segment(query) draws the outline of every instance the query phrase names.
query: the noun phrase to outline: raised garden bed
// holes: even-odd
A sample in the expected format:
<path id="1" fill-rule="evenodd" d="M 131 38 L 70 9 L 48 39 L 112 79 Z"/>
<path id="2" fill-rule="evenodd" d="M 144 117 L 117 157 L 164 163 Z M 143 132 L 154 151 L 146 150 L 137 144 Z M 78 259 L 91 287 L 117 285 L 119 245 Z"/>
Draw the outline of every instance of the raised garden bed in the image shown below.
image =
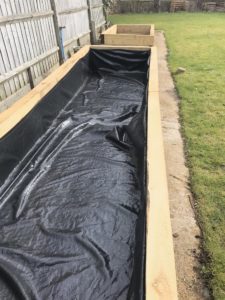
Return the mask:
<path id="1" fill-rule="evenodd" d="M 153 46 L 154 44 L 154 25 L 152 24 L 148 24 L 144 25 L 136 24 L 129 25 L 125 24 L 118 24 L 112 26 L 102 33 L 105 45 L 120 45 L 147 46 Z"/>
<path id="2" fill-rule="evenodd" d="M 113 47 L 103 46 L 87 46 L 83 48 L 29 93 L 6 111 L 0 114 L 0 237 L 1 267 L 0 282 L 0 298 L 56 299 L 177 299 L 172 237 L 170 223 L 166 176 L 159 108 L 158 89 L 157 55 L 156 48 L 142 47 Z"/>

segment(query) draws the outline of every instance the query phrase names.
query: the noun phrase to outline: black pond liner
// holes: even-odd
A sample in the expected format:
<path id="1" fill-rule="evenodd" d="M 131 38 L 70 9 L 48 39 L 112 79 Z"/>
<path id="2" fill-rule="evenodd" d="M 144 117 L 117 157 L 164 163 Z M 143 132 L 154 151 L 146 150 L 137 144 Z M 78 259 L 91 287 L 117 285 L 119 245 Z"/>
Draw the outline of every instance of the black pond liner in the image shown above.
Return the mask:
<path id="1" fill-rule="evenodd" d="M 72 300 L 131 299 L 138 300 L 144 298 L 145 232 L 145 146 L 146 101 L 149 51 L 118 50 L 90 50 L 73 68 L 16 127 L 0 140 L 0 299 L 61 299 Z"/>

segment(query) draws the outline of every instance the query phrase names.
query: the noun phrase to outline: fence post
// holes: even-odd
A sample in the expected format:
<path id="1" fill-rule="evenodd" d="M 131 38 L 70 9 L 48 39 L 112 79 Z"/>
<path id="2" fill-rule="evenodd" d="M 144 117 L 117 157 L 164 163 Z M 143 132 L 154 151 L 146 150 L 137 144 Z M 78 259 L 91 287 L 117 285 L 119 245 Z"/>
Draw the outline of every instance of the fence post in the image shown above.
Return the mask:
<path id="1" fill-rule="evenodd" d="M 56 7 L 55 0 L 50 0 L 51 6 L 51 8 L 53 12 L 53 20 L 55 32 L 57 43 L 58 48 L 59 46 L 58 56 L 59 54 L 59 60 L 60 66 L 64 61 L 64 48 L 63 48 L 61 36 L 59 24 L 57 11 Z"/>
<path id="2" fill-rule="evenodd" d="M 96 32 L 95 23 L 96 22 L 92 21 L 92 16 L 91 11 L 92 9 L 91 0 L 87 0 L 88 6 L 88 11 L 89 25 L 91 32 L 91 44 L 96 44 L 96 40 L 97 40 L 96 36 Z"/>
<path id="3" fill-rule="evenodd" d="M 96 44 L 97 43 L 97 39 L 96 26 L 96 22 L 95 21 L 91 21 L 91 25 L 92 37 L 93 44 Z"/>
<path id="4" fill-rule="evenodd" d="M 31 71 L 31 67 L 28 67 L 27 70 L 28 77 L 30 86 L 31 89 L 35 88 L 34 87 L 34 83 Z"/>

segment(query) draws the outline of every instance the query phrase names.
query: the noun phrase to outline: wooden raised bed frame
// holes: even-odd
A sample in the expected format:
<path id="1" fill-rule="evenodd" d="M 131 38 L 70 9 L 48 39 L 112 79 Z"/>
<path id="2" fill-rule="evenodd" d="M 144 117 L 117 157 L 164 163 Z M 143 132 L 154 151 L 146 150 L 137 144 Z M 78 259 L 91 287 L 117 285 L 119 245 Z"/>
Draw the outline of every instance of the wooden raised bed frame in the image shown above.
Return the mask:
<path id="1" fill-rule="evenodd" d="M 177 295 L 176 278 L 174 256 L 168 197 L 167 180 L 164 153 L 161 124 L 159 97 L 158 76 L 157 49 L 153 47 L 151 48 L 150 69 L 150 78 L 148 84 L 148 94 L 147 143 L 147 195 L 146 246 L 146 292 L 145 300 L 177 300 Z M 0 114 L 0 139 L 30 112 L 34 106 L 66 75 L 76 62 L 87 54 L 90 48 L 105 49 L 110 49 L 117 48 L 135 50 L 149 50 L 149 47 L 117 47 L 101 45 L 97 46 L 88 46 L 84 47 L 69 59 L 26 95 L 15 103 L 5 111 Z"/>
<path id="2" fill-rule="evenodd" d="M 126 24 L 118 24 L 112 26 L 102 33 L 105 45 L 125 45 L 130 46 L 128 45 L 139 46 L 153 46 L 154 44 L 154 25 L 152 24 L 134 24 L 130 25 Z"/>

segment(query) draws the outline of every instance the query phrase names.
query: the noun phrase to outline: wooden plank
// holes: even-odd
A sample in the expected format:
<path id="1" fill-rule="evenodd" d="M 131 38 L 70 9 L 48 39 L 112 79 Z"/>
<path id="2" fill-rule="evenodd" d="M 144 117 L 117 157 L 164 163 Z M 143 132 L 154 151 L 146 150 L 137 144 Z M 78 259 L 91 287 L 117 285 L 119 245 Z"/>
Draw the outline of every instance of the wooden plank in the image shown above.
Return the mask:
<path id="1" fill-rule="evenodd" d="M 75 37 L 65 42 L 64 43 L 64 47 L 66 47 L 75 41 L 76 41 L 81 38 L 89 34 L 90 32 L 90 31 L 86 33 Z"/>
<path id="2" fill-rule="evenodd" d="M 130 46 L 120 45 L 108 45 L 101 44 L 97 45 L 89 45 L 90 49 L 107 49 L 105 50 L 110 49 L 120 49 L 140 51 L 147 50 L 145 51 L 150 51 L 151 47 L 147 46 L 138 46 L 134 45 L 136 46 L 128 45 Z"/>
<path id="3" fill-rule="evenodd" d="M 7 51 L 11 51 L 13 57 L 10 56 L 12 55 L 9 55 L 10 65 L 11 63 L 11 68 L 17 67 L 19 65 L 19 61 L 14 37 L 13 38 L 12 26 L 8 24 L 7 23 L 5 27 L 8 40 L 7 47 Z M 9 2 L 6 2 L 1 4 L 3 14 L 10 14 L 12 13 L 11 8 L 9 4 Z M 15 84 L 15 88 L 17 91 L 20 87 L 20 82 L 18 77 L 17 75 L 14 79 Z"/>
<path id="4" fill-rule="evenodd" d="M 104 12 L 103 10 L 103 6 L 101 5 L 99 6 L 98 4 L 95 8 L 93 5 L 90 7 L 91 15 L 91 20 L 95 22 L 95 28 L 98 28 L 104 25 L 106 21 L 105 18 Z"/>
<path id="5" fill-rule="evenodd" d="M 119 35 L 121 34 L 117 34 L 115 35 L 104 35 L 104 43 L 107 45 L 129 45 L 134 46 L 136 45 L 149 46 L 153 45 L 154 39 L 153 37 L 145 35 L 140 35 L 132 34 L 134 35 L 129 34 L 125 34 Z"/>
<path id="6" fill-rule="evenodd" d="M 35 56 L 34 51 L 33 37 L 30 31 L 31 30 L 30 25 L 28 21 L 27 21 L 25 22 L 24 23 L 25 31 L 27 36 L 29 51 L 30 49 L 31 60 L 34 59 Z M 38 74 L 36 66 L 34 66 L 34 71 L 32 75 L 33 78 L 34 76 L 34 78 L 38 76 Z"/>
<path id="7" fill-rule="evenodd" d="M 141 46 L 153 46 L 154 44 L 154 25 L 152 24 L 142 24 L 144 25 L 136 24 L 131 24 L 133 25 L 125 24 L 117 24 L 115 27 L 115 25 L 103 32 L 102 34 L 104 38 L 104 44 L 109 45 L 129 45 L 136 46 L 134 45 Z"/>
<path id="8" fill-rule="evenodd" d="M 106 30 L 105 29 L 105 33 L 126 33 L 128 32 L 132 34 L 132 33 L 149 34 L 150 32 L 150 28 L 155 25 L 153 24 L 117 24 L 113 25 Z M 116 32 L 115 30 L 116 27 Z"/>
<path id="9" fill-rule="evenodd" d="M 44 19 L 40 18 L 42 19 L 37 20 L 39 21 L 40 31 L 42 38 L 43 42 L 43 53 L 45 53 L 48 49 L 47 42 L 48 44 L 47 40 L 47 36 L 46 36 L 47 34 L 44 22 Z M 49 67 L 48 63 L 44 58 L 42 61 L 43 65 L 44 73 L 47 73 L 49 69 Z M 40 1 L 39 6 L 40 4 L 39 9 L 42 11 L 44 11 L 44 4 L 43 6 L 44 2 L 42 1 Z M 45 37 L 44 39 L 43 37 L 44 35 Z M 54 15 L 53 16 L 54 18 Z"/>
<path id="10" fill-rule="evenodd" d="M 95 25 L 95 28 L 98 29 L 100 27 L 104 26 L 106 23 L 106 21 L 102 21 L 101 23 Z"/>
<path id="11" fill-rule="evenodd" d="M 19 61 L 19 65 L 23 64 L 24 60 L 22 51 L 21 46 L 21 42 L 19 34 L 20 28 L 18 23 L 11 25 L 15 42 L 18 56 Z M 11 10 L 12 14 L 17 14 L 17 9 L 15 4 L 15 0 L 13 0 L 10 2 Z M 26 77 L 21 74 L 19 76 L 21 88 L 22 87 L 26 84 Z"/>
<path id="12" fill-rule="evenodd" d="M 34 23 L 36 23 L 36 32 L 38 40 L 39 46 L 39 55 L 43 54 L 45 51 L 45 44 L 43 39 L 43 35 L 41 21 L 40 19 L 36 19 L 35 21 L 34 19 Z M 44 60 L 43 60 L 39 62 L 39 66 L 41 70 L 41 73 L 42 75 L 46 73 L 47 69 Z M 42 11 L 43 9 L 40 1 L 34 1 L 34 4 L 37 11 Z"/>
<path id="13" fill-rule="evenodd" d="M 53 24 L 53 18 L 47 17 L 49 18 L 45 18 L 46 30 L 48 33 L 49 48 L 47 49 L 50 49 L 56 46 L 57 45 L 55 37 L 55 32 L 52 32 L 52 28 L 51 23 Z M 55 66 L 55 64 L 54 59 L 52 54 L 48 59 L 50 63 L 50 68 L 56 67 Z M 47 9 L 51 8 L 51 5 L 49 0 L 45 0 L 45 10 L 49 10 Z"/>
<path id="14" fill-rule="evenodd" d="M 5 111 L 0 114 L 0 138 L 1 138 L 16 125 L 19 121 L 23 119 L 27 114 L 43 97 L 45 95 L 65 76 L 78 60 L 87 54 L 89 50 L 89 46 L 87 45 L 80 50 L 76 53 L 62 65 L 51 74 L 32 90 L 26 95 L 15 103 L 9 108 Z"/>
<path id="15" fill-rule="evenodd" d="M 19 22 L 15 24 L 17 31 L 19 43 L 20 44 L 19 47 L 22 54 L 22 64 L 28 60 L 27 52 L 25 46 L 24 38 L 22 32 L 22 26 Z M 21 13 L 21 9 L 20 2 L 16 1 L 15 2 L 15 14 L 19 14 Z M 26 73 L 23 73 L 24 83 L 26 85 L 28 81 L 28 78 Z"/>
<path id="16" fill-rule="evenodd" d="M 35 21 L 30 19 L 23 23 L 25 23 L 27 24 L 28 38 L 30 42 L 30 46 L 29 46 L 31 51 L 32 59 L 36 57 L 37 49 L 35 45 L 35 42 L 33 29 L 32 24 Z M 39 76 L 39 69 L 37 65 L 35 64 L 34 66 L 30 68 L 30 76 L 28 76 L 30 85 L 33 85 L 33 80 Z M 33 1 L 27 0 L 27 8 L 29 12 L 31 12 L 33 11 L 33 7 L 32 5 Z"/>
<path id="17" fill-rule="evenodd" d="M 145 50 L 147 51 L 151 49 L 149 46 L 136 46 L 138 45 L 132 46 L 118 45 L 114 46 L 116 45 L 90 45 L 90 48 L 93 49 L 121 49 L 130 50 L 141 51 Z"/>
<path id="18" fill-rule="evenodd" d="M 0 29 L 0 38 L 1 50 L 0 52 L 2 64 L 2 68 L 1 72 L 6 72 L 11 69 L 10 68 L 10 67 L 7 55 L 7 53 L 3 37 L 1 30 L 1 27 Z M 10 96 L 11 94 L 11 89 L 10 84 L 12 80 L 8 81 L 10 82 L 7 82 L 3 85 L 4 89 L 5 97 Z M 3 97 L 3 92 L 1 94 Z M 1 8 L 0 11 L 1 13 Z"/>
<path id="19" fill-rule="evenodd" d="M 55 0 L 50 0 L 51 6 L 52 9 L 54 13 L 53 16 L 53 20 L 55 32 L 56 35 L 57 45 L 59 47 L 59 51 L 58 53 L 59 57 L 59 61 L 61 65 L 64 61 L 64 57 L 61 47 L 61 41 L 59 27 L 59 22 Z"/>
<path id="20" fill-rule="evenodd" d="M 15 61 L 16 67 L 23 63 L 22 56 L 20 51 L 20 47 L 18 39 L 17 30 L 17 28 L 15 24 L 12 24 L 9 26 L 11 30 L 10 36 L 11 34 L 11 44 L 13 45 L 14 51 Z M 15 9 L 13 6 L 14 0 L 9 1 L 11 2 L 6 2 L 6 8 L 7 12 L 9 15 L 15 13 Z M 17 78 L 18 78 L 18 82 L 17 89 L 18 89 L 24 86 L 24 80 L 22 75 L 20 73 Z"/>
<path id="21" fill-rule="evenodd" d="M 25 86 L 12 95 L 8 97 L 3 101 L 0 102 L 0 113 L 2 112 L 12 105 L 16 100 L 16 99 L 20 98 L 30 91 L 30 86 L 31 85 L 27 84 Z"/>
<path id="22" fill-rule="evenodd" d="M 82 6 L 82 7 L 70 9 L 62 10 L 64 11 L 59 11 L 58 14 L 61 15 L 66 14 L 66 15 L 75 13 L 85 10 L 89 9 L 88 8 L 88 6 Z"/>
<path id="23" fill-rule="evenodd" d="M 150 36 L 154 37 L 153 38 L 153 43 L 154 43 L 155 31 L 155 25 L 153 24 L 151 24 L 150 31 Z M 153 44 L 153 45 L 154 45 L 154 44 Z"/>
<path id="24" fill-rule="evenodd" d="M 2 100 L 6 98 L 6 94 L 5 90 L 4 85 L 0 84 L 0 102 L 1 104 Z"/>
<path id="25" fill-rule="evenodd" d="M 2 83 L 9 80 L 11 78 L 17 75 L 18 74 L 23 72 L 28 68 L 33 66 L 39 62 L 45 59 L 53 54 L 58 51 L 58 47 L 54 47 L 54 48 L 35 58 L 29 61 L 17 68 L 12 70 L 4 75 L 0 76 L 0 83 Z"/>
<path id="26" fill-rule="evenodd" d="M 16 23 L 20 21 L 26 21 L 32 19 L 47 17 L 48 17 L 53 15 L 53 11 L 51 10 L 44 12 L 37 12 L 26 14 L 14 15 L 10 16 L 6 16 L 0 17 L 0 26 L 8 24 Z"/>
<path id="27" fill-rule="evenodd" d="M 11 51 L 10 47 L 7 47 L 7 45 L 9 45 L 6 29 L 0 27 L 0 42 L 2 47 L 1 48 L 1 52 L 3 56 L 3 59 L 6 70 L 9 71 L 14 67 L 11 66 L 15 65 L 12 63 Z M 9 96 L 16 91 L 16 89 L 14 80 L 12 78 L 9 82 L 9 85 L 6 91 L 8 97 Z"/>
<path id="28" fill-rule="evenodd" d="M 114 25 L 110 27 L 101 34 L 116 34 L 117 32 L 117 25 Z"/>
<path id="29" fill-rule="evenodd" d="M 2 33 L 3 41 L 2 45 L 3 47 L 2 51 L 6 51 L 7 55 L 6 62 L 8 62 L 9 68 L 7 68 L 8 71 L 16 67 L 16 58 L 14 42 L 12 36 L 11 29 L 10 25 L 8 25 L 0 27 L 0 29 Z M 12 95 L 19 87 L 19 81 L 16 77 L 9 81 L 10 85 Z M 8 15 L 8 13 L 7 6 L 5 2 L 2 2 L 0 7 L 1 9 L 2 15 Z"/>
<path id="30" fill-rule="evenodd" d="M 91 43 L 93 44 L 96 38 L 94 35 L 93 31 L 92 30 L 92 15 L 91 4 L 91 0 L 87 0 L 88 8 L 88 14 L 89 26 L 91 33 Z"/>
<path id="31" fill-rule="evenodd" d="M 117 27 L 117 34 L 123 34 L 121 33 L 129 34 L 127 33 L 132 34 L 148 35 L 150 34 L 150 30 L 151 26 L 150 24 L 146 25 L 142 24 L 144 25 L 134 24 L 130 25 L 124 24 L 118 24 Z"/>
<path id="32" fill-rule="evenodd" d="M 48 18 L 45 19 L 46 29 L 48 33 L 48 38 L 49 44 L 48 48 L 50 49 L 52 48 L 54 44 L 54 40 L 52 39 L 52 35 L 51 31 L 50 22 L 49 23 L 50 19 Z M 48 59 L 50 63 L 50 68 L 54 67 L 54 64 L 53 57 L 51 54 Z"/>
<path id="33" fill-rule="evenodd" d="M 91 9 L 102 8 L 103 7 L 103 3 L 99 3 L 101 4 L 91 5 Z"/>
<path id="34" fill-rule="evenodd" d="M 44 51 L 44 47 L 43 40 L 41 32 L 40 20 L 39 19 L 35 19 L 33 22 L 35 27 L 35 34 L 37 39 L 38 45 L 37 51 L 38 55 L 41 55 Z M 40 73 L 43 74 L 45 73 L 44 65 L 43 61 L 40 61 L 38 64 L 38 65 L 40 69 Z M 33 3 L 35 12 L 36 11 L 40 11 L 41 9 L 39 5 L 40 5 L 38 1 L 34 1 Z"/>
<path id="35" fill-rule="evenodd" d="M 32 41 L 34 52 L 35 57 L 38 57 L 39 53 L 39 47 L 40 47 L 38 43 L 37 35 L 36 34 L 35 22 L 33 19 L 30 23 L 31 28 L 30 29 L 32 33 L 32 37 L 33 41 Z M 39 77 L 41 74 L 41 69 L 39 64 L 36 64 L 37 72 Z M 34 9 L 34 7 L 31 8 Z"/>
<path id="36" fill-rule="evenodd" d="M 160 112 L 159 95 L 157 79 L 158 75 L 157 60 L 157 51 L 154 46 L 151 51 L 150 77 L 149 82 L 148 109 L 147 138 L 147 219 L 146 226 L 147 230 L 146 243 L 146 300 L 178 300 L 177 295 L 176 278 L 174 257 L 173 248 L 172 234 L 170 218 L 166 170 L 164 154 L 162 133 Z M 152 83 L 152 77 L 155 78 Z"/>
<path id="37" fill-rule="evenodd" d="M 46 17 L 45 19 L 42 19 L 44 29 L 46 36 L 45 40 L 46 42 L 46 51 L 49 51 L 51 48 L 50 39 L 48 27 L 46 20 L 47 21 Z M 46 59 L 48 67 L 48 71 L 50 70 L 52 66 L 51 65 L 50 57 L 52 56 L 49 56 L 47 60 Z"/>

